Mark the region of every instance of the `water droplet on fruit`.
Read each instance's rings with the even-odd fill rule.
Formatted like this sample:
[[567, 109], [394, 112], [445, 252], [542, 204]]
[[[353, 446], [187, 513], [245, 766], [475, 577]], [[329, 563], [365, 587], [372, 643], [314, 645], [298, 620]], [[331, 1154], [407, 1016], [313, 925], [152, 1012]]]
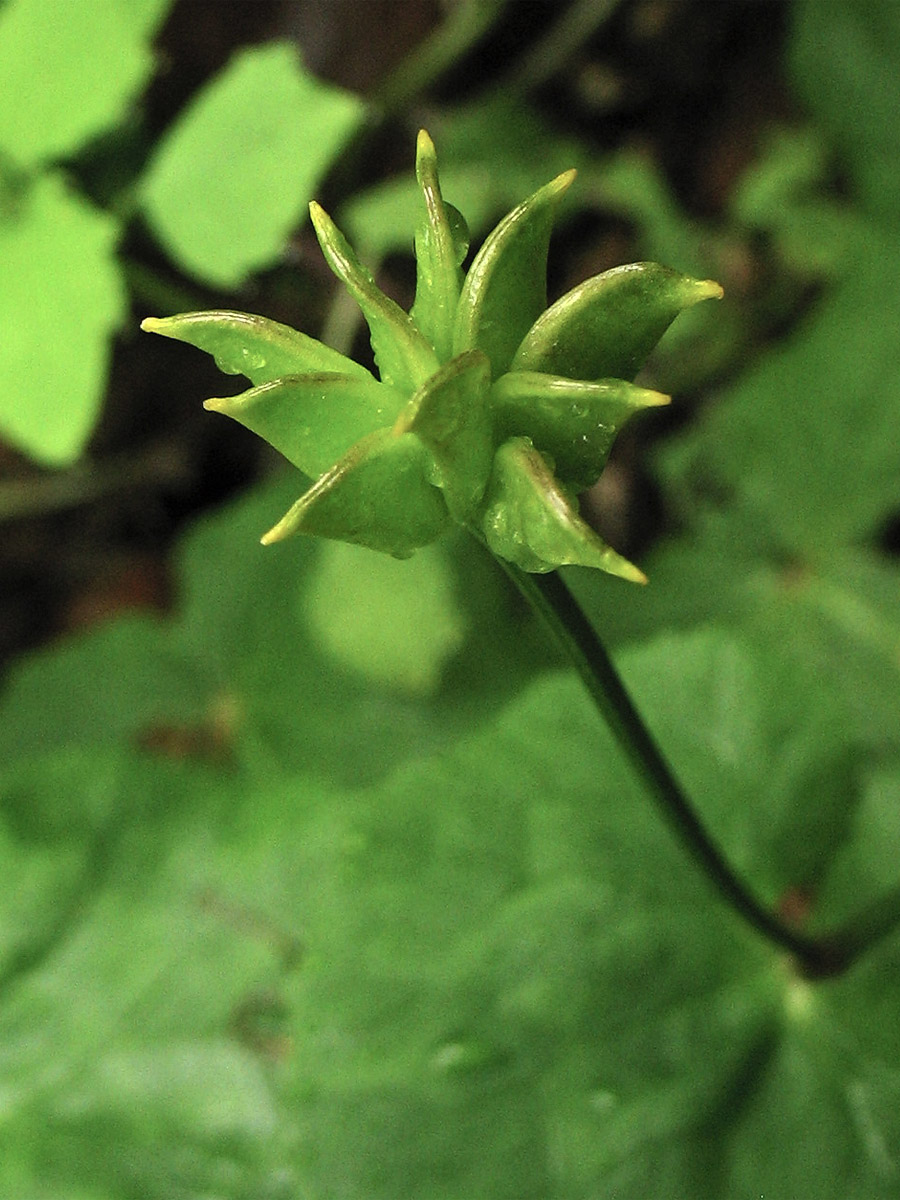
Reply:
[[265, 356], [257, 352], [253, 352], [245, 346], [241, 350], [241, 356], [245, 369], [254, 370], [258, 370], [264, 368], [266, 364]]
[[237, 375], [242, 373], [242, 369], [234, 364], [233, 360], [229, 358], [225, 358], [219, 355], [214, 355], [214, 359], [219, 370], [226, 374]]

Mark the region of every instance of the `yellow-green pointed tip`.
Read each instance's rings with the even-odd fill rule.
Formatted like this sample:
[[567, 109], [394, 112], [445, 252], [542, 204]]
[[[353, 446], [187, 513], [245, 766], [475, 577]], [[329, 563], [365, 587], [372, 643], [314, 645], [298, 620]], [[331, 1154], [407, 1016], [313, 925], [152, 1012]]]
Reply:
[[333, 250], [335, 242], [340, 236], [330, 217], [316, 200], [309, 203], [309, 214], [316, 236], [327, 259], [329, 247]]
[[266, 546], [270, 545], [280, 540], [283, 540], [287, 535], [281, 528], [283, 522], [279, 522], [264, 534], [260, 539], [260, 544]]
[[423, 159], [436, 159], [436, 149], [433, 141], [428, 133], [425, 129], [420, 129], [417, 136], [416, 152], [417, 162], [417, 167]]
[[325, 211], [317, 201], [313, 200], [309, 204], [309, 213], [311, 221], [317, 232], [319, 231], [322, 226], [326, 226], [330, 221]]
[[577, 169], [571, 168], [556, 177], [547, 185], [547, 189], [557, 198], [561, 198], [573, 183], [577, 175]]
[[419, 131], [417, 139], [415, 174], [419, 185], [427, 191], [429, 187], [438, 189], [438, 180], [437, 155], [433, 141], [424, 129]]
[[223, 413], [227, 413], [231, 398], [225, 397], [219, 398], [213, 397], [203, 401], [203, 407], [205, 410]]
[[140, 322], [140, 330], [147, 332], [163, 332], [162, 328], [165, 322], [164, 318], [147, 317]]
[[616, 420], [616, 428], [620, 427], [629, 415], [648, 409], [671, 405], [672, 399], [671, 395], [622, 381], [621, 390], [617, 399], [623, 404]]
[[320, 244], [327, 257], [327, 245], [335, 252], [339, 246], [346, 246], [345, 240], [330, 216], [317, 201], [311, 201], [309, 205], [310, 218]]
[[277, 523], [264, 534], [260, 540], [261, 544], [266, 546], [285, 539], [297, 532], [300, 526], [305, 505], [304, 503], [305, 497], [301, 497], [280, 519]]
[[606, 570], [628, 582], [644, 585], [648, 584], [648, 578], [639, 568], [625, 559], [617, 556], [618, 561], [607, 565]]
[[718, 282], [711, 280], [696, 281], [696, 298], [697, 302], [707, 299], [722, 299], [724, 295], [724, 289]]
[[581, 564], [599, 568], [611, 575], [622, 579], [627, 582], [645, 585], [648, 581], [647, 577], [640, 569], [611, 547], [604, 545], [596, 539], [601, 554]]
[[672, 401], [671, 395], [663, 393], [650, 389], [640, 389], [640, 402], [642, 407], [660, 407], [669, 405]]

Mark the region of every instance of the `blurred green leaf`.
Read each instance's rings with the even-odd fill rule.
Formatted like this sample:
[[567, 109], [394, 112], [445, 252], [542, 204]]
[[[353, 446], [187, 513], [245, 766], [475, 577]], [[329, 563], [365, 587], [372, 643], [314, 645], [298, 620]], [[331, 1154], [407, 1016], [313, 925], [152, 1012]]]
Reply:
[[[419, 754], [483, 720], [547, 656], [544, 643], [507, 592], [502, 575], [479, 547], [440, 543], [451, 565], [460, 616], [452, 618], [446, 589], [439, 584], [446, 627], [464, 628], [469, 637], [452, 665], [452, 680], [431, 702], [405, 697], [402, 683], [390, 693], [371, 689], [358, 662], [346, 670], [322, 643], [322, 598], [309, 602], [310, 589], [317, 588], [319, 544], [303, 538], [270, 549], [259, 546], [259, 534], [296, 495], [294, 472], [198, 523], [183, 542], [178, 557], [180, 617], [172, 623], [146, 617], [124, 619], [31, 656], [7, 672], [0, 700], [0, 762], [12, 769], [45, 752], [64, 756], [81, 747], [149, 746], [183, 757], [234, 757], [259, 769], [272, 761], [350, 781], [377, 777], [415, 746]], [[435, 653], [426, 636], [406, 646], [403, 676], [426, 679], [434, 675]], [[394, 589], [396, 636], [417, 623], [424, 601], [418, 589]], [[87, 802], [88, 793], [81, 787], [69, 789], [73, 802]], [[445, 574], [435, 566], [424, 568], [437, 579]], [[490, 672], [492, 686], [485, 691], [485, 672]]]
[[51, 0], [7, 0], [0, 13], [0, 150], [24, 169], [74, 152], [85, 142], [120, 121], [126, 107], [146, 82], [154, 65], [148, 41], [171, 7], [171, 0], [79, 0], [63, 9]]
[[743, 514], [745, 524], [758, 526], [782, 552], [804, 555], [869, 537], [897, 507], [897, 440], [886, 434], [900, 419], [900, 368], [896, 350], [900, 334], [900, 297], [896, 286], [897, 240], [891, 233], [869, 223], [857, 230], [846, 276], [821, 299], [793, 335], [774, 348], [747, 371], [704, 417], [667, 449], [662, 460], [665, 475], [685, 506], [704, 507], [708, 496], [723, 496]]
[[637, 227], [641, 254], [648, 259], [661, 262], [672, 268], [688, 274], [701, 274], [708, 270], [714, 246], [710, 233], [683, 211], [671, 187], [652, 158], [632, 150], [623, 150], [608, 157], [590, 169], [586, 183], [594, 201], [634, 222]]
[[836, 142], [850, 165], [860, 197], [870, 212], [895, 222], [899, 215], [898, 184], [900, 177], [900, 132], [896, 118], [900, 100], [900, 6], [894, 3], [871, 4], [868, 0], [831, 0], [824, 5], [814, 0], [796, 0], [791, 9], [792, 23], [789, 57], [795, 84], [811, 109]]
[[799, 688], [816, 693], [826, 680], [844, 729], [872, 755], [891, 747], [900, 752], [896, 708], [900, 685], [900, 570], [891, 560], [866, 549], [840, 548], [802, 563], [774, 555], [768, 530], [725, 510], [709, 513], [690, 532], [661, 544], [644, 563], [651, 581], [649, 588], [633, 591], [626, 606], [611, 589], [600, 589], [586, 572], [568, 572], [569, 581], [599, 629], [614, 643], [641, 641], [661, 628], [685, 630], [712, 623], [737, 629], [755, 645], [757, 654], [781, 660]]
[[[0, 1003], [6, 1114], [1, 1180], [35, 1196], [66, 1188], [115, 1197], [288, 1197], [335, 1192], [364, 1200], [410, 1195], [454, 1200], [611, 1194], [636, 1200], [738, 1195], [781, 1163], [797, 1197], [811, 1178], [822, 1200], [889, 1196], [900, 1138], [896, 1030], [861, 1019], [895, 997], [896, 938], [863, 968], [835, 984], [805, 984], [728, 913], [682, 856], [635, 785], [573, 677], [547, 677], [450, 753], [428, 759], [410, 745], [407, 763], [376, 784], [354, 789], [322, 783], [283, 760], [234, 768], [125, 755], [115, 855], [63, 937]], [[752, 798], [797, 755], [767, 713], [769, 680], [747, 645], [712, 632], [663, 639], [622, 661], [627, 677], [686, 780], [753, 874], [767, 861], [766, 888], [789, 885], [802, 849], [785, 841], [774, 860], [761, 843]], [[815, 1123], [815, 1163], [794, 1145], [808, 1118]], [[764, 817], [784, 815], [794, 801], [787, 790], [769, 798]], [[799, 728], [815, 728], [821, 719], [814, 701]], [[306, 709], [293, 708], [294, 725], [302, 738]]]
[[144, 211], [151, 226], [173, 256], [186, 270], [219, 287], [234, 288], [253, 272], [278, 259], [292, 230], [299, 224], [320, 180], [362, 120], [364, 106], [355, 96], [314, 79], [302, 69], [294, 46], [277, 43], [243, 50], [194, 100], [161, 142], [140, 186]]
[[775, 128], [768, 135], [757, 158], [743, 174], [731, 198], [730, 207], [735, 220], [743, 228], [766, 233], [772, 237], [782, 258], [791, 270], [815, 278], [838, 275], [847, 269], [859, 215], [826, 191], [828, 161], [825, 142], [819, 130], [812, 128], [799, 129]]
[[432, 694], [438, 687], [444, 667], [465, 640], [465, 619], [454, 593], [454, 579], [445, 555], [434, 545], [422, 549], [407, 562], [341, 543], [327, 543], [318, 557], [302, 602], [311, 637], [338, 662], [378, 685], [414, 695]]
[[64, 466], [78, 458], [93, 428], [105, 385], [111, 335], [124, 316], [125, 296], [114, 254], [118, 231], [116, 223], [74, 195], [59, 176], [47, 174], [20, 191], [14, 209], [0, 225], [0, 260], [4, 283], [0, 291], [0, 373], [4, 382], [0, 403], [0, 429], [11, 442], [46, 466]]

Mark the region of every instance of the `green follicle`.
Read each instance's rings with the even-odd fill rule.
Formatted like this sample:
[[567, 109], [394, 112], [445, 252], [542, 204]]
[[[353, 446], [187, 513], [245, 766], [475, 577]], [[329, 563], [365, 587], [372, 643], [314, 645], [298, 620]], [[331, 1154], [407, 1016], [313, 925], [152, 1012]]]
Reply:
[[546, 460], [527, 438], [514, 438], [503, 444], [496, 454], [482, 527], [487, 544], [492, 551], [528, 572], [544, 573], [562, 565], [594, 567], [632, 582], [647, 583], [644, 574], [605, 543], [580, 517], [574, 495], [559, 482]]
[[359, 441], [310, 488], [272, 529], [260, 539], [265, 546], [301, 532], [357, 544], [404, 558], [441, 535], [447, 523], [447, 511], [438, 490], [426, 481], [423, 445], [413, 434], [396, 435], [391, 430], [380, 430]]
[[553, 219], [576, 173], [564, 172], [520, 204], [490, 233], [464, 276], [461, 267], [469, 243], [465, 220], [442, 196], [433, 142], [423, 130], [417, 139], [416, 173], [423, 204], [416, 234], [417, 280], [415, 303], [409, 315], [384, 294], [329, 216], [314, 202], [309, 212], [325, 258], [360, 306], [369, 328], [379, 379], [358, 364], [303, 333], [257, 316], [231, 312], [196, 313], [143, 321], [143, 328], [203, 348], [228, 373], [245, 375], [253, 386], [238, 396], [209, 400], [206, 406], [231, 417], [265, 438], [315, 482], [262, 540], [267, 544], [300, 533], [348, 541], [404, 558], [440, 535], [451, 520], [472, 530], [493, 552], [527, 571], [544, 573], [566, 563], [593, 567], [635, 582], [645, 581], [640, 571], [600, 539], [578, 513], [577, 494], [599, 478], [617, 433], [633, 413], [670, 402], [668, 397], [630, 382], [652, 348], [678, 313], [702, 300], [722, 295], [718, 284], [688, 278], [657, 264], [631, 264], [588, 280], [547, 308], [546, 263]]
[[396, 419], [405, 402], [404, 394], [371, 377], [367, 379], [342, 373], [324, 372], [284, 376], [234, 396], [206, 400], [204, 407], [231, 417], [259, 435], [307, 475], [315, 478], [322, 474], [357, 441]]
[[448, 208], [444, 203], [438, 178], [435, 147], [425, 130], [418, 133], [416, 175], [423, 194], [425, 215], [416, 234], [417, 282], [416, 299], [410, 314], [424, 335], [431, 343], [440, 361], [446, 362], [452, 354], [452, 328], [462, 283], [461, 261], [459, 240], [451, 224]]
[[345, 285], [357, 301], [368, 324], [375, 358], [382, 380], [390, 385], [413, 390], [426, 381], [439, 365], [434, 348], [421, 333], [412, 318], [379, 289], [368, 269], [364, 267], [332, 220], [314, 200], [310, 205], [310, 216], [325, 258], [334, 273]]
[[553, 461], [556, 473], [568, 485], [580, 491], [594, 484], [602, 471], [616, 435], [630, 416], [643, 409], [668, 405], [671, 401], [670, 396], [617, 379], [589, 382], [535, 372], [515, 371], [504, 375], [492, 386], [491, 406], [497, 431], [503, 438], [515, 435], [529, 436], [539, 450]]
[[455, 520], [465, 525], [475, 517], [487, 484], [493, 455], [493, 433], [487, 406], [490, 381], [490, 363], [481, 351], [469, 351], [450, 361], [413, 397], [394, 430], [406, 430], [418, 436], [431, 454], [435, 468], [432, 480], [443, 489], [448, 509]]
[[371, 380], [371, 374], [365, 367], [300, 331], [260, 316], [230, 311], [201, 311], [164, 318], [146, 318], [141, 323], [141, 329], [187, 343], [212, 355], [220, 369], [227, 374], [246, 376], [256, 386], [287, 375], [321, 371], [343, 373]]
[[485, 350], [491, 362], [495, 379], [507, 369], [521, 339], [546, 306], [546, 270], [550, 236], [557, 205], [574, 180], [576, 172], [572, 169], [558, 176], [508, 214], [487, 238], [475, 258], [466, 277], [456, 315], [453, 343], [455, 353], [474, 348]]
[[636, 263], [612, 269], [577, 286], [541, 314], [518, 346], [510, 369], [541, 371], [584, 381], [605, 378], [632, 380], [657, 342], [681, 312], [708, 298], [722, 298], [722, 287], [712, 281], [697, 281], [656, 263]]

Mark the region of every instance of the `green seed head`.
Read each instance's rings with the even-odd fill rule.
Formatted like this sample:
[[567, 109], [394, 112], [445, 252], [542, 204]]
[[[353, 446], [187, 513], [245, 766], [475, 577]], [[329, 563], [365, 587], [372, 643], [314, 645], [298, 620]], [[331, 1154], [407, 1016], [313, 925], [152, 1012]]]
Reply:
[[313, 225], [328, 264], [356, 300], [369, 326], [378, 376], [309, 336], [261, 317], [231, 312], [194, 313], [144, 321], [141, 328], [187, 342], [213, 355], [223, 372], [244, 374], [254, 386], [239, 396], [207, 401], [207, 407], [232, 417], [263, 437], [314, 481], [287, 514], [261, 539], [267, 544], [300, 532], [352, 542], [402, 557], [437, 538], [449, 522], [464, 524], [495, 552], [528, 571], [545, 572], [567, 563], [595, 567], [631, 581], [644, 581], [643, 573], [605, 544], [579, 515], [576, 495], [599, 478], [618, 430], [634, 411], [669, 402], [667, 397], [631, 383], [653, 346], [680, 312], [703, 299], [721, 297], [719, 284], [691, 279], [654, 263], [631, 264], [589, 279], [547, 308], [546, 263], [552, 224], [559, 201], [576, 176], [573, 170], [558, 176], [508, 214], [487, 238], [464, 276], [461, 266], [469, 246], [465, 220], [442, 196], [434, 146], [426, 131], [419, 132], [416, 171], [423, 202], [416, 236], [417, 282], [415, 302], [409, 315], [383, 293], [328, 215], [315, 202], [309, 207]]

